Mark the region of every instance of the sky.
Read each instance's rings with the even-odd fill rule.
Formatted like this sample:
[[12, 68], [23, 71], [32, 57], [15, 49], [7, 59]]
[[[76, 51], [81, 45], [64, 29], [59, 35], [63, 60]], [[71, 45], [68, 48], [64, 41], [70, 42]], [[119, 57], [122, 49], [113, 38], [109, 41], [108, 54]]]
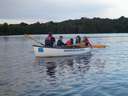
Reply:
[[94, 18], [92, 17], [110, 18], [118, 18], [122, 16], [128, 17], [128, 0], [0, 0], [0, 23], [6, 22], [9, 23], [18, 23], [23, 22], [27, 23], [42, 22], [46, 22], [51, 21], [58, 22], [70, 19], [80, 19], [81, 17]]

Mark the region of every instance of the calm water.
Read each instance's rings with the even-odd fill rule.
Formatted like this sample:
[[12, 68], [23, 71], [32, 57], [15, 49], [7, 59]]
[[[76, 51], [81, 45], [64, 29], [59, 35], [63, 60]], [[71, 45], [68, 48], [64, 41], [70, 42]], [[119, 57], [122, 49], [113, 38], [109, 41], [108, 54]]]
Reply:
[[[0, 37], [0, 96], [128, 96], [128, 40], [128, 34], [108, 34], [110, 35], [105, 34], [101, 35], [97, 35], [89, 35], [94, 43], [99, 43], [108, 45], [110, 47], [108, 47], [104, 49], [94, 49], [86, 54], [85, 55], [69, 57], [44, 58], [35, 58], [32, 48], [31, 44], [35, 43], [30, 41], [32, 40], [28, 40], [22, 36]], [[37, 39], [43, 41], [43, 36], [39, 37], [40, 36], [35, 36], [33, 37]]]

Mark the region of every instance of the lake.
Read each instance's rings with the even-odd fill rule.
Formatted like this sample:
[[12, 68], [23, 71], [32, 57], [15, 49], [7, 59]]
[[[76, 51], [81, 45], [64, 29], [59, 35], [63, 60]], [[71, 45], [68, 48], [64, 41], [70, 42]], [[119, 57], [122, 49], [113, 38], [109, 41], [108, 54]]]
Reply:
[[[98, 44], [104, 44], [108, 46], [107, 48], [99, 49], [93, 49], [89, 52], [85, 54], [78, 56], [61, 57], [45, 58], [36, 58], [33, 52], [32, 46], [31, 45], [36, 43], [30, 40], [23, 36], [1, 36], [0, 39], [0, 96], [128, 96], [128, 40], [128, 34], [86, 34], [86, 36], [90, 37], [91, 42]], [[42, 42], [44, 41], [45, 36], [41, 35], [42, 36], [36, 35], [32, 37]], [[77, 35], [73, 35], [64, 35], [65, 40], [71, 37], [75, 37]], [[58, 38], [59, 34], [54, 37]], [[85, 36], [82, 33], [81, 36]]]

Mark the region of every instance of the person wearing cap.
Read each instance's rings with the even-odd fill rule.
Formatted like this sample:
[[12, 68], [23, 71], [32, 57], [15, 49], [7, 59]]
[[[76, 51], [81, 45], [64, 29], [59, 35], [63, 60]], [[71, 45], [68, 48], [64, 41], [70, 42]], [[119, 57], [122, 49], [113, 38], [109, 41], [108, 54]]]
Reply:
[[57, 42], [57, 47], [64, 47], [65, 45], [63, 41], [63, 36], [60, 36]]

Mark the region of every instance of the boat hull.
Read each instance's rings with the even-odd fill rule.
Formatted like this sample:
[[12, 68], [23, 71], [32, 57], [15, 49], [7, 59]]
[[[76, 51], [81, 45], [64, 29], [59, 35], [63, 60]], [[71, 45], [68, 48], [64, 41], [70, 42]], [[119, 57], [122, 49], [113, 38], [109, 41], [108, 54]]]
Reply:
[[39, 46], [33, 45], [34, 52], [36, 57], [48, 57], [63, 56], [67, 56], [78, 55], [83, 54], [89, 52], [91, 48], [46, 48], [42, 46]]

